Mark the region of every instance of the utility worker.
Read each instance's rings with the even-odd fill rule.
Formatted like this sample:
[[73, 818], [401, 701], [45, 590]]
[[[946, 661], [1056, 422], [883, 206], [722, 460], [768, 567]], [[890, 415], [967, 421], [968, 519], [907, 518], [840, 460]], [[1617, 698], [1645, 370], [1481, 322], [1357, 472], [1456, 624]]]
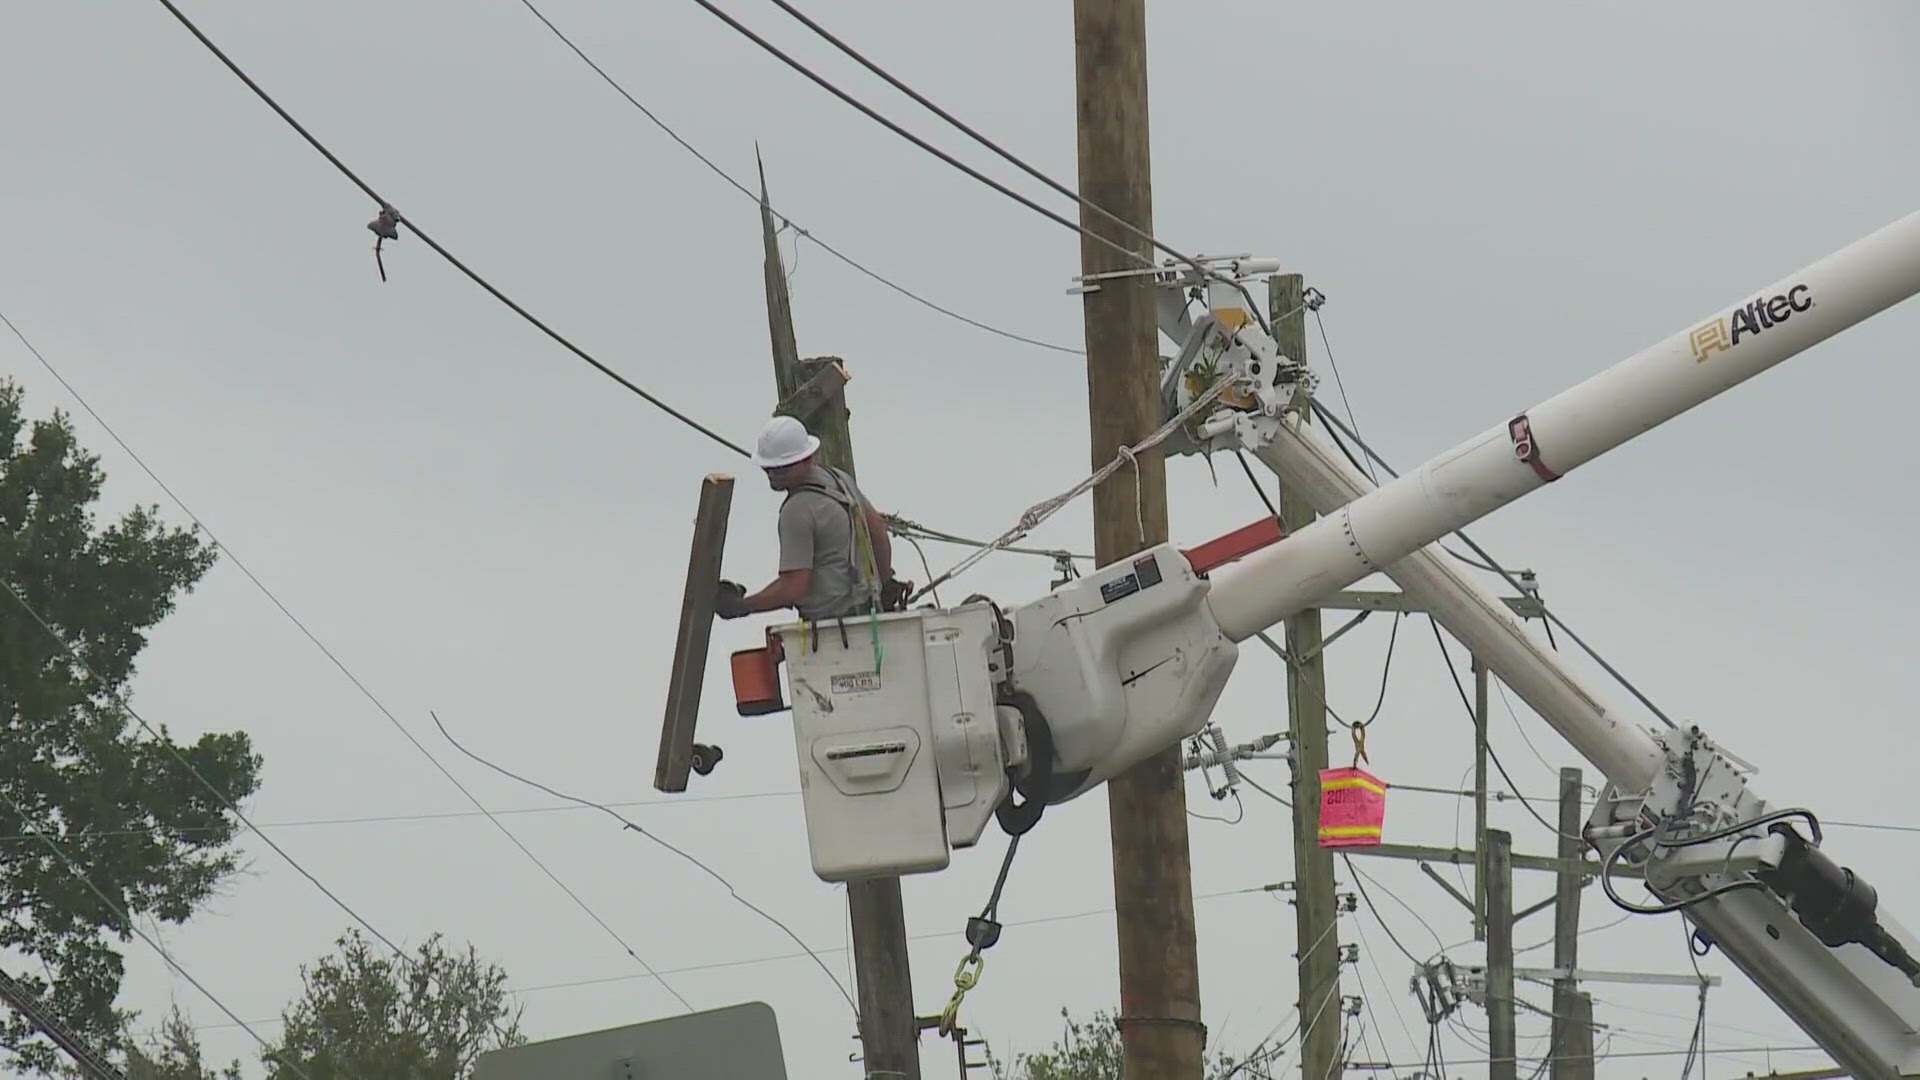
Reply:
[[750, 594], [737, 582], [720, 581], [714, 613], [727, 619], [793, 606], [806, 621], [841, 618], [899, 608], [911, 586], [893, 579], [890, 540], [885, 521], [859, 491], [852, 478], [842, 470], [820, 465], [815, 459], [821, 443], [799, 420], [777, 415], [763, 427], [752, 460], [765, 471], [771, 488], [787, 493], [778, 515], [779, 575], [767, 587]]

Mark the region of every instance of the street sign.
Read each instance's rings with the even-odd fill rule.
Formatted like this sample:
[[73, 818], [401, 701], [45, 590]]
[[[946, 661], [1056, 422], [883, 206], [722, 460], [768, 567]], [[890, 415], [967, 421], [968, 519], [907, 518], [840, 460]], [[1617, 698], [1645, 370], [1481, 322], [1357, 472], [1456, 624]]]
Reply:
[[766, 1003], [755, 1002], [538, 1042], [482, 1054], [476, 1061], [474, 1080], [752, 1080], [787, 1080], [775, 1015]]

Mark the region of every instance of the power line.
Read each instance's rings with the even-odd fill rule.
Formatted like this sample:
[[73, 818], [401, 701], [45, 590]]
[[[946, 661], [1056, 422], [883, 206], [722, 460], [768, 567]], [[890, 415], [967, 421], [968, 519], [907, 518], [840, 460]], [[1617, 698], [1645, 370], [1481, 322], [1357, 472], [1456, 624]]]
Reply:
[[[1434, 633], [1436, 643], [1442, 654], [1453, 683], [1471, 722], [1477, 722], [1477, 715], [1452, 660], [1450, 652], [1446, 647], [1436, 620], [1429, 616], [1429, 621]], [[1589, 843], [1586, 837], [1562, 833], [1556, 825], [1548, 821], [1534, 808], [1529, 800], [1519, 799], [1520, 804], [1542, 825], [1555, 835], [1575, 840], [1584, 846]], [[1489, 758], [1510, 787], [1517, 790], [1519, 786], [1510, 775], [1489, 743], [1486, 749]]]
[[1289, 801], [1279, 796], [1248, 776], [1242, 771], [1240, 779], [1250, 785], [1258, 792], [1275, 802], [1291, 810], [1292, 805]]
[[963, 162], [888, 118], [806, 66], [708, 0], [692, 0], [698, 5], [768, 53], [880, 125], [964, 174], [1056, 223], [1144, 265], [1152, 266], [1151, 259], [1106, 237], [1088, 230]]
[[[209, 781], [201, 771], [131, 705], [124, 696], [97, 673], [87, 661], [29, 602], [11, 580], [0, 582], [16, 602], [55, 642], [70, 661], [84, 671], [118, 707], [125, 710], [157, 744], [163, 747], [238, 820], [244, 824], [340, 909], [397, 954], [404, 955], [397, 945], [360, 915], [275, 841], [253, 823], [232, 799]], [[27, 819], [20, 814], [24, 828]]]
[[[1410, 1045], [1416, 1043], [1411, 1029], [1398, 1002], [1398, 996], [1384, 990], [1395, 1017]], [[1393, 986], [1386, 976], [1372, 948], [1364, 948], [1368, 961], [1375, 971], [1377, 979], [1384, 988]], [[1367, 944], [1363, 925], [1355, 925], [1355, 935], [1363, 944]], [[1356, 970], [1356, 978], [1362, 982], [1362, 990], [1364, 994], [1364, 977]], [[1382, 1033], [1380, 1038], [1383, 1048], [1387, 1037]]]
[[[1057, 192], [1179, 260], [1200, 267], [1196, 261], [1159, 242], [1150, 233], [1086, 198], [1014, 154], [918, 92], [785, 0], [771, 0], [775, 5], [884, 81], [1000, 157]], [[704, 0], [694, 1], [713, 10]], [[1139, 257], [1122, 248], [1123, 253]]]
[[[681, 136], [656, 113], [641, 102], [576, 43], [530, 0], [519, 1], [560, 41], [602, 79], [665, 134], [727, 183], [758, 204], [761, 198]], [[890, 289], [932, 310], [966, 324], [999, 336], [1041, 348], [1074, 355], [1083, 355], [1083, 350], [1039, 340], [997, 327], [947, 308], [899, 284], [853, 259], [785, 215], [776, 213], [784, 223], [846, 265]]]
[[[659, 969], [659, 975], [678, 975], [806, 959], [817, 959], [817, 955], [851, 951], [849, 947], [824, 947], [815, 949], [802, 945], [806, 951], [770, 955], [726, 961], [717, 961]], [[618, 975], [589, 977], [527, 986], [508, 987], [507, 992], [517, 995], [626, 982], [651, 977], [643, 974]], [[1001, 924], [1004, 928], [1026, 927], [1078, 920], [1113, 913], [1114, 907], [1101, 908], [1041, 917], [1003, 920]], [[1195, 894], [1194, 901], [1213, 900], [1270, 891], [1264, 886], [1250, 886]], [[909, 935], [908, 940], [918, 941], [964, 937], [964, 930], [925, 932]], [[211, 1030], [233, 1026], [225, 1024], [196, 1025], [195, 1030]], [[253, 1023], [279, 1023], [279, 1019], [260, 1019]]]
[[[468, 792], [468, 798], [472, 801], [477, 809], [486, 814], [489, 821], [504, 835], [584, 912], [612, 938], [628, 956], [636, 962], [691, 1013], [696, 1011], [690, 1002], [666, 980], [659, 977], [654, 968], [632, 948], [624, 938], [581, 897], [556, 874], [482, 804]], [[436, 725], [440, 724], [438, 717], [432, 716]], [[429, 756], [438, 768], [440, 763]], [[460, 785], [462, 791], [467, 792], [464, 786]]]
[[173, 0], [158, 0], [197, 40], [337, 170], [379, 205], [384, 216], [390, 216], [395, 224], [405, 224], [420, 240], [456, 269], [534, 327], [610, 379], [702, 435], [746, 458], [750, 454], [742, 447], [711, 430], [617, 372], [565, 337], [463, 262], [422, 229], [415, 221], [401, 213], [303, 126], [180, 10]]
[[821, 969], [840, 991], [857, 1017], [858, 1007], [844, 985], [808, 946], [783, 922], [742, 896], [728, 880], [700, 859], [639, 825], [609, 806], [568, 794], [523, 776], [473, 752], [456, 740], [435, 714], [433, 719], [441, 734], [460, 752], [474, 761], [505, 776], [567, 801], [602, 811], [622, 823], [625, 828], [635, 832], [697, 867], [727, 889], [732, 898], [778, 928], [810, 955]]
[[1396, 611], [1390, 632], [1390, 637], [1383, 665], [1379, 692], [1375, 706], [1367, 720], [1359, 724], [1361, 728], [1370, 728], [1383, 708], [1397, 640], [1397, 630], [1403, 614]]
[[[498, 817], [547, 813], [576, 812], [589, 808], [575, 805], [554, 805], [479, 811], [432, 811], [415, 813], [257, 822], [259, 828], [268, 829], [396, 823], [481, 818], [489, 815]], [[785, 791], [703, 796], [681, 796], [677, 798], [612, 802], [606, 805], [617, 807], [660, 807], [678, 804], [775, 798], [798, 797], [801, 793], [797, 791]], [[141, 835], [161, 830], [159, 825], [139, 829], [111, 830], [88, 830], [74, 835], [82, 838]], [[217, 827], [168, 828], [164, 831], [183, 834], [217, 831]], [[0, 835], [0, 843], [33, 839], [30, 834]]]
[[[1264, 328], [1268, 323], [1243, 283], [1207, 271], [1199, 261], [1169, 246], [1144, 229], [1096, 203], [1037, 168], [944, 109], [858, 51], [786, 0], [771, 0], [778, 7], [878, 77], [967, 136], [1043, 184], [1177, 260], [1193, 267], [1194, 271], [1233, 287], [1248, 301], [1248, 309]], [[1151, 260], [1087, 230], [1084, 226], [1069, 223], [989, 180], [903, 130], [781, 52], [720, 11], [708, 0], [693, 1], [860, 111], [949, 163], [1085, 236], [1101, 242], [1127, 256], [1151, 265]]]
[[[1323, 348], [1349, 419], [1355, 432], [1359, 428], [1350, 397], [1344, 386], [1344, 382], [1337, 364], [1318, 305], [1312, 309], [1319, 332], [1323, 342]], [[1363, 470], [1377, 485], [1377, 475], [1370, 466]]]
[[[356, 676], [200, 518], [117, 433], [2, 312], [0, 318], [37, 359], [168, 496], [249, 579], [288, 618], [428, 761], [549, 878], [618, 942], [643, 968], [648, 965], [607, 923], [510, 831], [422, 745], [389, 708]], [[404, 963], [411, 965], [411, 959], [392, 940], [363, 919], [270, 838], [195, 770], [195, 776], [229, 807], [230, 811], [351, 917], [388, 947]], [[83, 668], [86, 664], [49, 624], [32, 609], [23, 595], [7, 582], [8, 591]], [[172, 748], [117, 692], [114, 697], [156, 741]], [[691, 1012], [693, 1007], [663, 980], [661, 984]], [[175, 750], [173, 755], [191, 768], [191, 764]], [[160, 1], [171, 9], [169, 0]], [[96, 673], [93, 678], [105, 685]]]
[[1495, 681], [1495, 688], [1519, 735], [1532, 754], [1543, 767], [1557, 776], [1557, 771], [1553, 765], [1549, 763], [1532, 742], [1525, 725], [1521, 723], [1505, 691], [1503, 682]]
[[[1820, 1051], [1821, 1047], [1811, 1044], [1783, 1046], [1725, 1047], [1713, 1048], [1714, 1052], [1730, 1054], [1791, 1053]], [[1642, 1058], [1684, 1056], [1689, 1052], [1684, 1049], [1669, 1050], [1630, 1051], [1610, 1053], [1607, 1058]], [[1397, 1068], [1416, 1068], [1415, 1062], [1354, 1062], [1347, 1067], [1352, 1070], [1371, 1070], [1386, 1071]], [[1566, 1060], [1587, 1061], [1586, 1055], [1550, 1055], [1543, 1058], [1524, 1057], [1523, 1060], [1536, 1062]], [[1450, 1066], [1492, 1064], [1491, 1057], [1451, 1061]]]
[[[120, 916], [128, 930], [138, 936], [158, 953], [174, 971], [189, 982], [224, 1014], [256, 1040], [265, 1051], [272, 1047], [253, 1027], [243, 1020], [180, 964], [172, 953], [140, 927], [127, 908], [106, 894], [53, 838], [36, 829], [35, 833], [70, 872], [116, 914]], [[18, 819], [25, 822], [28, 817], [19, 803], [0, 784], [0, 797], [4, 797]], [[287, 1060], [286, 1065], [295, 1073], [306, 1080], [312, 1080], [297, 1064]]]
[[1365, 881], [1371, 881], [1377, 885], [1392, 899], [1416, 919], [1439, 944], [1442, 940], [1430, 923], [1414, 908], [1389, 888], [1361, 870], [1352, 862], [1351, 857], [1343, 854], [1343, 858], [1350, 872], [1354, 874], [1358, 890], [1377, 921], [1399, 950], [1417, 966], [1422, 966], [1422, 962], [1402, 944], [1379, 913], [1365, 887]]

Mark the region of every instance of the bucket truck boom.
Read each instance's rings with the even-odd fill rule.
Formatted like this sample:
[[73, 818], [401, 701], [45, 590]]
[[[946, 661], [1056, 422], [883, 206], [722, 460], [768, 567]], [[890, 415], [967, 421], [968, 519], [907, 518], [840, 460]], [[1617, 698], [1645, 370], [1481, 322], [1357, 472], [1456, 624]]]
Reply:
[[1376, 489], [1298, 417], [1312, 381], [1235, 303], [1217, 278], [1273, 267], [1239, 262], [1202, 280], [1185, 268], [1163, 268], [1162, 283], [1206, 289], [1211, 312], [1162, 320], [1184, 348], [1164, 383], [1173, 404], [1227, 376], [1234, 388], [1184, 435], [1198, 448], [1244, 445], [1302, 489], [1326, 517], [1208, 579], [1170, 545], [1157, 545], [1006, 612], [988, 601], [880, 616], [872, 635], [789, 624], [770, 630], [790, 667], [796, 740], [815, 872], [826, 880], [941, 869], [951, 848], [975, 844], [991, 816], [1012, 833], [1031, 827], [1045, 807], [1074, 797], [1203, 727], [1234, 665], [1238, 643], [1377, 570], [1394, 577], [1610, 779], [1586, 835], [1607, 857], [1641, 865], [1664, 910], [1682, 910], [1841, 1064], [1860, 1077], [1920, 1076], [1920, 968], [1911, 936], [1878, 913], [1872, 887], [1822, 854], [1817, 822], [1806, 837], [1786, 822], [1811, 813], [1775, 810], [1747, 787], [1746, 766], [1696, 729], [1650, 732], [1627, 723], [1528, 637], [1495, 597], [1439, 558], [1428, 544], [1920, 290], [1920, 213], [1883, 228]]

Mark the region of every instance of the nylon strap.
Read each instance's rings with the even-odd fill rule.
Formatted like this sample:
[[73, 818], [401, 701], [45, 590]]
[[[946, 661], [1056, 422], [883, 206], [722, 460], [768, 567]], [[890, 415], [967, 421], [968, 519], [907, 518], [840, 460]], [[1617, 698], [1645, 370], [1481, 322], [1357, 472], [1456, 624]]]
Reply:
[[1544, 482], [1551, 482], [1559, 479], [1561, 474], [1555, 472], [1543, 462], [1531, 429], [1530, 420], [1524, 413], [1509, 421], [1509, 434], [1516, 456], [1529, 465]]

